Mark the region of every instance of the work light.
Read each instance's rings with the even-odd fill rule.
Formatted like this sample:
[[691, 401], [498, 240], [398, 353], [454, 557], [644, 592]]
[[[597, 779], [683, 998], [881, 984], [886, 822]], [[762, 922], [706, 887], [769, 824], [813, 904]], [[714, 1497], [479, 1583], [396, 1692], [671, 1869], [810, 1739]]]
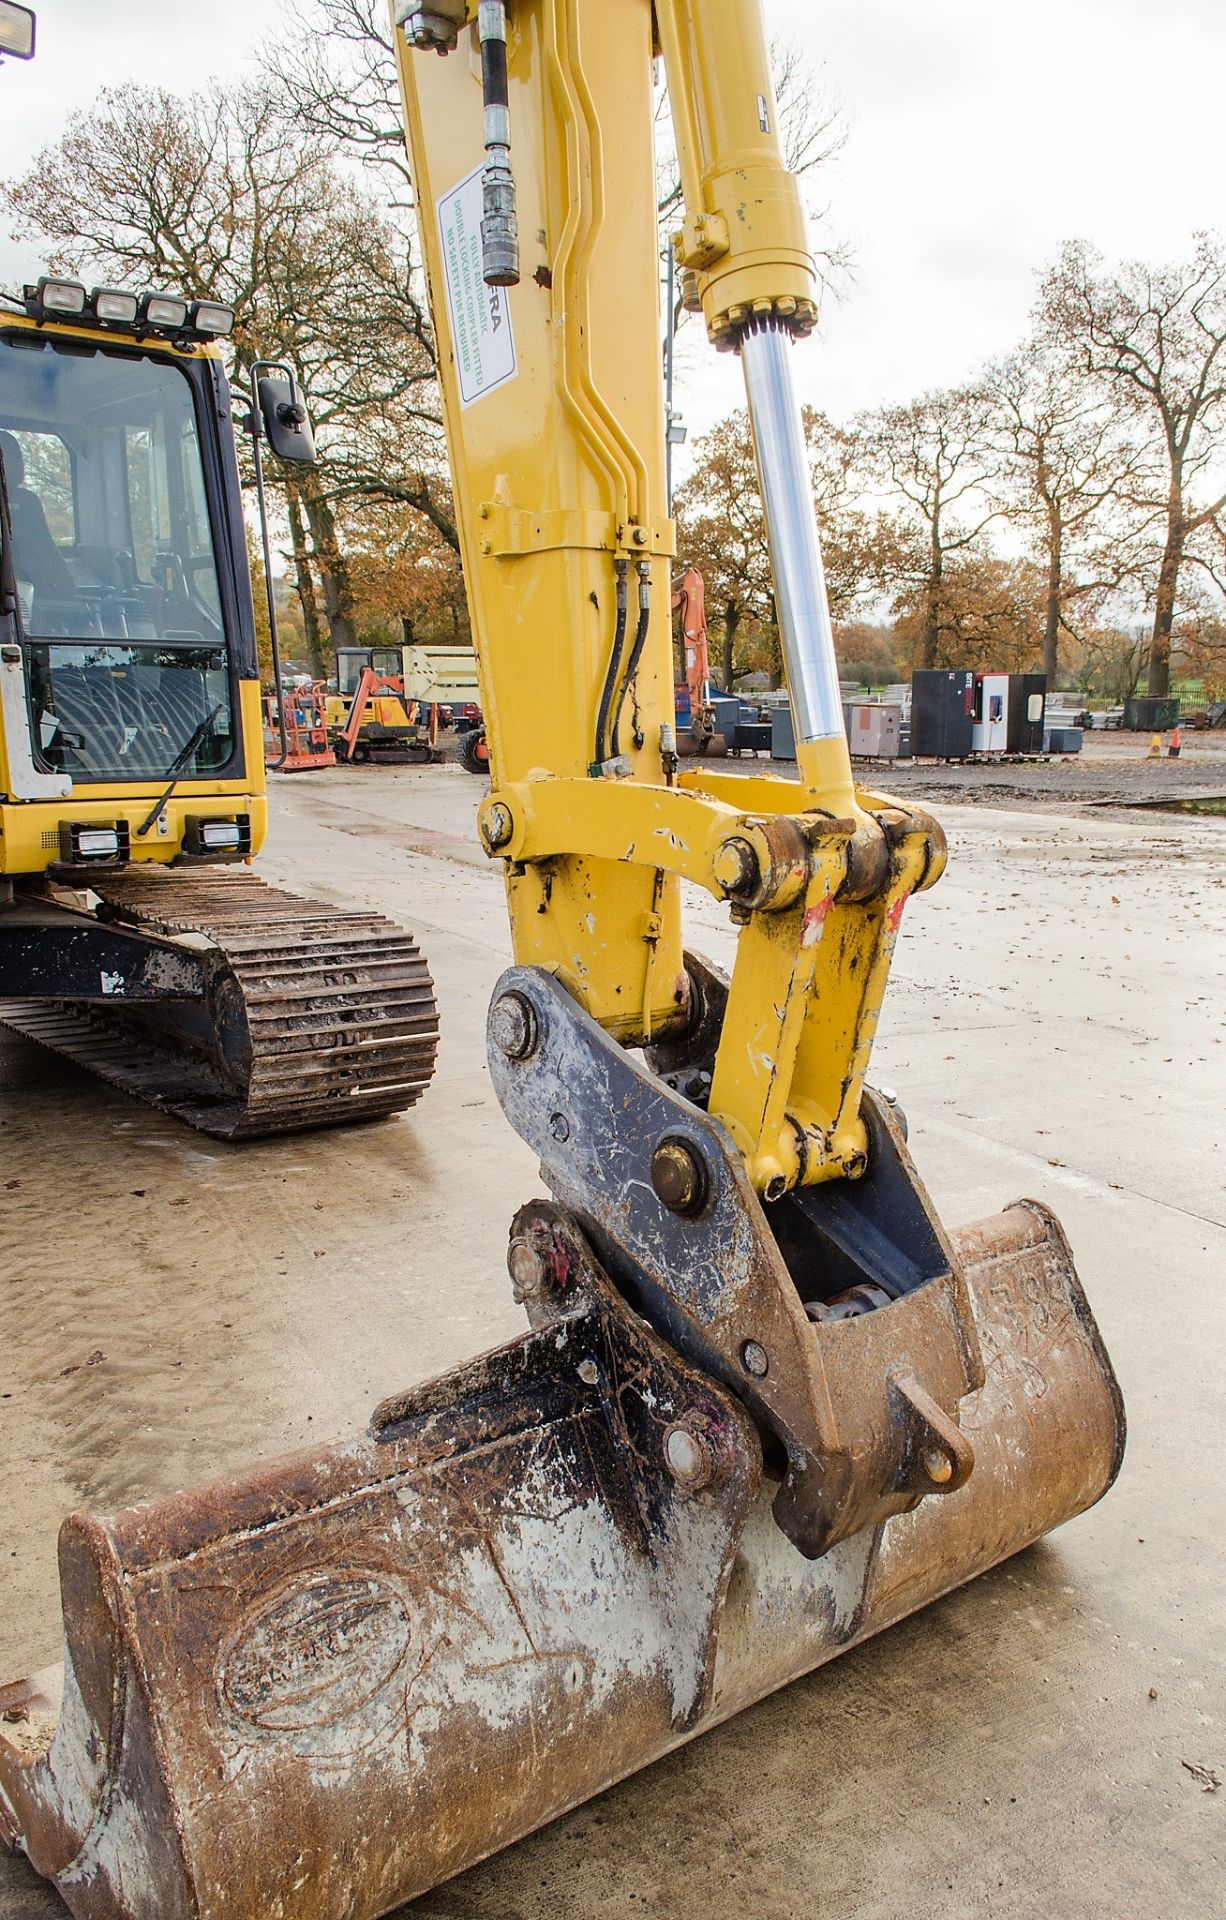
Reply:
[[101, 864], [119, 865], [126, 862], [130, 853], [130, 831], [126, 818], [110, 823], [90, 825], [75, 821], [61, 820], [59, 825], [60, 860], [70, 866]]
[[0, 0], [0, 55], [6, 54], [21, 59], [31, 59], [35, 50], [35, 14], [31, 9], [14, 3], [10, 0]]
[[117, 831], [113, 826], [108, 828], [80, 829], [76, 837], [75, 850], [79, 855], [87, 857], [113, 857], [118, 853], [119, 841]]
[[252, 852], [251, 817], [246, 813], [240, 813], [231, 818], [210, 818], [198, 815], [187, 815], [184, 821], [182, 852], [187, 859], [208, 860], [245, 857]]
[[201, 824], [201, 845], [207, 849], [239, 848], [241, 842], [241, 830], [238, 824], [232, 821], [209, 821]]
[[141, 303], [141, 318], [150, 325], [161, 328], [178, 329], [186, 326], [188, 309], [185, 301], [175, 297], [154, 293], [147, 293]]
[[44, 277], [37, 283], [36, 296], [37, 303], [44, 311], [71, 315], [83, 314], [87, 296], [84, 286], [75, 282]]
[[197, 301], [191, 309], [191, 324], [199, 332], [217, 336], [225, 336], [231, 333], [234, 323], [234, 310], [229, 306], [217, 302]]
[[93, 311], [98, 320], [133, 325], [137, 319], [138, 299], [135, 294], [119, 290], [99, 288], [94, 291], [91, 297]]

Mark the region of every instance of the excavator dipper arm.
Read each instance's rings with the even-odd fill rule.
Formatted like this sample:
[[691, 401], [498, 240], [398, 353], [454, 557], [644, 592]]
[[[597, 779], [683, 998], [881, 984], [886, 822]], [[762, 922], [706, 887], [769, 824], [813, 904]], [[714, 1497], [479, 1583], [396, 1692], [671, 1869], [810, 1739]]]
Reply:
[[[74, 1515], [60, 1539], [67, 1650], [63, 1687], [44, 1675], [0, 1694], [19, 1731], [0, 1741], [0, 1830], [55, 1881], [78, 1920], [371, 1920], [1031, 1542], [1101, 1497], [1124, 1444], [1120, 1395], [1057, 1223], [1031, 1202], [950, 1236], [935, 1217], [890, 1106], [865, 1081], [900, 914], [944, 870], [945, 840], [926, 813], [853, 786], [790, 357], [816, 318], [816, 282], [797, 189], [783, 165], [758, 0], [396, 0], [397, 42], [493, 780], [478, 827], [505, 872], [516, 962], [496, 988], [487, 1032], [491, 1071], [507, 1116], [537, 1151], [554, 1199], [520, 1211], [508, 1263], [532, 1330], [519, 1341], [378, 1408], [365, 1440], [280, 1462], [103, 1521]], [[797, 745], [799, 782], [676, 770], [652, 127], [654, 65], [663, 53], [685, 205], [674, 248], [716, 347], [740, 354], [756, 444]], [[681, 880], [724, 900], [740, 933], [730, 979], [684, 950]]]

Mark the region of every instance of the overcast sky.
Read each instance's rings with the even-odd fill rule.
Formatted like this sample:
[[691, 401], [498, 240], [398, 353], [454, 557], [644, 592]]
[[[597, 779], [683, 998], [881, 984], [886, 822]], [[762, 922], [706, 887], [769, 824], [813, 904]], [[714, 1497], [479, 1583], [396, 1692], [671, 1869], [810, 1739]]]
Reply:
[[[1226, 226], [1226, 173], [1222, 94], [1226, 71], [1226, 8], [1217, 0], [881, 0], [766, 0], [772, 30], [798, 40], [846, 111], [849, 140], [822, 187], [833, 229], [855, 251], [855, 276], [841, 301], [827, 305], [822, 334], [797, 357], [802, 390], [835, 417], [966, 377], [982, 357], [1006, 350], [1024, 330], [1038, 271], [1066, 237], [1085, 236], [1109, 253], [1161, 258], [1182, 252], [1194, 228]], [[6, 60], [0, 73], [0, 170], [11, 179], [103, 85], [131, 80], [188, 90], [214, 73], [235, 73], [282, 17], [276, 0], [44, 0], [38, 8], [39, 53], [29, 65]], [[699, 431], [741, 399], [736, 365], [689, 348], [684, 357], [684, 405], [692, 431]], [[0, 247], [0, 278], [11, 285], [37, 266], [6, 239]]]

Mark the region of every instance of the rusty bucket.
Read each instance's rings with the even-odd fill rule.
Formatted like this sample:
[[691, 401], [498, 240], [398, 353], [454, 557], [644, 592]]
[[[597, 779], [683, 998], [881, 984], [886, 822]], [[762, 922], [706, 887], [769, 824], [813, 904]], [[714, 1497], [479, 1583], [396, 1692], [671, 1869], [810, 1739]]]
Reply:
[[64, 1525], [60, 1546], [66, 1665], [0, 1692], [0, 1834], [56, 1885], [77, 1920], [369, 1920], [414, 1897], [1021, 1549], [1098, 1500], [1118, 1470], [1124, 1434], [1120, 1394], [1057, 1222], [1037, 1204], [1024, 1203], [953, 1237], [969, 1283], [987, 1378], [960, 1411], [976, 1460], [967, 1484], [805, 1560], [775, 1527], [758, 1434], [737, 1400], [676, 1357], [633, 1315], [588, 1306], [379, 1409], [368, 1434], [348, 1445], [291, 1457], [104, 1520], [76, 1514]]

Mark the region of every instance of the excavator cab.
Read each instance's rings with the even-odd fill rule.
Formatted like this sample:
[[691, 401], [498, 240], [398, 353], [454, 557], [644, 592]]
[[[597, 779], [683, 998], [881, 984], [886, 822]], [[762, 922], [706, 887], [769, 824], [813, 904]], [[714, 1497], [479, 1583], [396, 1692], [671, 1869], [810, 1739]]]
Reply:
[[[413, 1104], [431, 1075], [438, 1026], [428, 974], [413, 939], [377, 915], [347, 915], [270, 889], [245, 869], [266, 835], [266, 800], [260, 676], [231, 392], [220, 346], [234, 319], [228, 306], [43, 278], [0, 322], [0, 1021], [223, 1139], [377, 1117]], [[262, 507], [262, 444], [283, 460], [311, 462], [315, 452], [300, 392], [288, 369], [257, 363], [250, 410]]]
[[[4, 490], [5, 570], [9, 594], [11, 682], [24, 699], [5, 698], [4, 871], [41, 871], [63, 820], [76, 831], [78, 864], [116, 859], [106, 827], [137, 857], [164, 860], [182, 851], [187, 807], [173, 799], [143, 835], [137, 807], [118, 815], [133, 786], [178, 774], [197, 811], [218, 817], [205, 839], [222, 858], [254, 852], [264, 833], [262, 751], [243, 723], [258, 676], [250, 601], [232, 551], [241, 520], [232, 433], [218, 430], [229, 418], [229, 391], [213, 341], [230, 325], [229, 310], [163, 299], [144, 303], [152, 317], [141, 327], [135, 297], [98, 291], [87, 310], [84, 289], [46, 279], [26, 294], [25, 311], [0, 320], [0, 469]], [[108, 301], [130, 303], [131, 327], [108, 320]], [[67, 307], [79, 294], [82, 311], [65, 322]]]
[[33, 757], [39, 769], [84, 784], [156, 776], [179, 758], [185, 778], [242, 770], [233, 608], [226, 619], [208, 512], [203, 462], [190, 377], [173, 363], [138, 369], [104, 349], [93, 355], [69, 354], [45, 338], [28, 346], [0, 340], [0, 386], [10, 406], [0, 438], [12, 534], [11, 564], [22, 611]]

